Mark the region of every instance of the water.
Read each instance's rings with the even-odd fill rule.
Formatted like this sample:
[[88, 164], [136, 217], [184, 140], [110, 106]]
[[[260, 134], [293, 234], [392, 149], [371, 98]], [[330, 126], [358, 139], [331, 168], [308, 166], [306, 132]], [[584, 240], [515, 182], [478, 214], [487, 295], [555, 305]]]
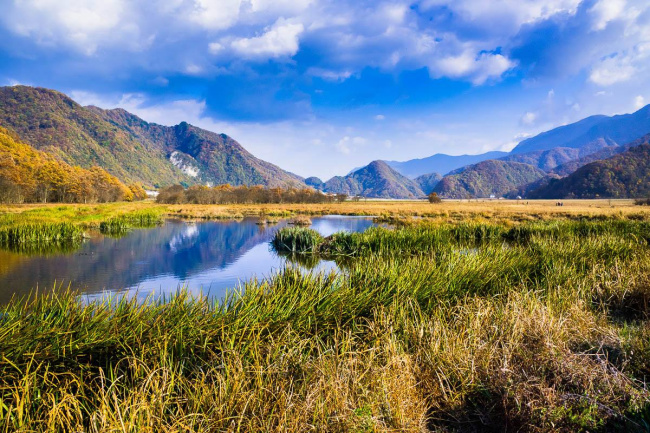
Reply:
[[[225, 292], [254, 277], [265, 278], [287, 265], [287, 259], [277, 255], [270, 249], [269, 242], [278, 229], [285, 226], [286, 222], [265, 226], [256, 224], [257, 219], [251, 218], [240, 221], [225, 221], [192, 223], [170, 220], [160, 227], [149, 229], [138, 229], [119, 239], [101, 236], [94, 237], [83, 243], [80, 248], [72, 252], [49, 255], [27, 256], [0, 250], [0, 302], [7, 302], [14, 294], [25, 295], [35, 288], [51, 290], [54, 284], [81, 290], [91, 298], [118, 291], [132, 294], [143, 298], [153, 293], [157, 295], [173, 293], [181, 286], [195, 293], [202, 292], [214, 296], [223, 296]], [[357, 217], [327, 216], [312, 219], [312, 228], [326, 236], [338, 231], [362, 231], [374, 224], [370, 219]], [[336, 263], [329, 261], [320, 261], [314, 269], [321, 270], [336, 269]]]

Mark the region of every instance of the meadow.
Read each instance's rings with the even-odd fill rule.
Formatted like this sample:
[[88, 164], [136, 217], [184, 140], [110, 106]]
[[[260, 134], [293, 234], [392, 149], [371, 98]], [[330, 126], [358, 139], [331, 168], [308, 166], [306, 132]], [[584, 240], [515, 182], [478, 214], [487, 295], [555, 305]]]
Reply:
[[564, 206], [531, 201], [529, 205], [514, 202], [462, 203], [367, 202], [323, 205], [221, 206], [101, 205], [99, 218], [83, 206], [5, 208], [3, 218], [31, 222], [64, 222], [90, 228], [133, 211], [201, 218], [225, 215], [315, 215], [329, 213], [379, 215], [392, 226], [322, 238], [299, 226], [279, 232], [273, 244], [292, 246], [301, 256], [345, 260], [344, 272], [327, 274], [289, 268], [264, 281], [251, 281], [222, 300], [194, 298], [181, 291], [171, 299], [153, 299], [144, 304], [118, 297], [87, 305], [71, 291], [31, 296], [0, 307], [0, 429], [7, 431], [368, 431], [640, 431], [650, 430], [650, 242], [650, 214], [647, 207], [621, 201], [565, 202]]

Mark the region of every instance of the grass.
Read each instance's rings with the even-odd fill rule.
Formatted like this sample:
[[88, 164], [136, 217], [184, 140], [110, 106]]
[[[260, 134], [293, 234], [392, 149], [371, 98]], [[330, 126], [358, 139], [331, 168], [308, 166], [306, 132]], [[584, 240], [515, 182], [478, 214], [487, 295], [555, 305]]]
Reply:
[[54, 247], [64, 249], [74, 248], [83, 238], [84, 234], [82, 230], [74, 224], [64, 222], [62, 223], [19, 223], [8, 226], [0, 227], [0, 247], [13, 251], [20, 252], [44, 252]]
[[150, 228], [163, 223], [160, 213], [150, 210], [143, 210], [129, 213], [114, 217], [106, 221], [102, 221], [99, 226], [100, 233], [111, 235], [121, 235], [126, 233], [133, 228]]
[[276, 252], [283, 253], [314, 253], [316, 249], [323, 241], [323, 237], [315, 230], [301, 227], [285, 227], [276, 232], [271, 243]]
[[[344, 273], [309, 273], [291, 267], [264, 281], [251, 281], [222, 301], [193, 297], [181, 291], [176, 297], [139, 304], [135, 299], [116, 298], [88, 304], [70, 291], [18, 300], [0, 308], [0, 429], [7, 431], [388, 431], [646, 431], [650, 426], [650, 343], [650, 250], [647, 221], [619, 219], [525, 222], [518, 225], [472, 221], [459, 225], [427, 221], [409, 224], [394, 230], [374, 229], [358, 235], [338, 235], [331, 245], [354, 257]], [[310, 248], [324, 242], [305, 229], [289, 227], [287, 244]]]

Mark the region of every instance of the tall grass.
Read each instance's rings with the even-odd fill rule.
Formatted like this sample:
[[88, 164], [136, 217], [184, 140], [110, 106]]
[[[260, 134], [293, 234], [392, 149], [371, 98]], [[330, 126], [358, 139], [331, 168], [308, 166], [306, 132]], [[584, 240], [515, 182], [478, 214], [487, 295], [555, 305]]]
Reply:
[[[532, 225], [504, 244], [511, 227], [492, 225], [466, 227], [417, 225], [393, 231], [374, 229], [358, 236], [348, 236], [342, 251], [358, 253], [345, 273], [305, 273], [291, 267], [263, 281], [252, 281], [220, 301], [181, 293], [170, 299], [139, 303], [134, 299], [120, 298], [87, 304], [70, 292], [20, 299], [0, 308], [0, 426], [3, 430], [99, 431], [521, 431], [643, 431], [650, 426], [650, 396], [646, 382], [650, 369], [650, 305], [642, 300], [650, 298], [650, 247], [643, 237], [646, 228], [641, 221], [623, 225], [592, 222], [587, 226]], [[468, 240], [475, 244], [481, 238], [476, 249], [459, 248]]]
[[0, 247], [16, 250], [25, 251], [39, 250], [48, 245], [68, 245], [79, 242], [83, 237], [83, 231], [76, 225], [69, 223], [20, 223], [13, 225], [4, 227], [0, 227]]
[[99, 228], [101, 233], [111, 235], [121, 235], [126, 233], [133, 228], [150, 228], [162, 224], [163, 221], [159, 212], [151, 211], [138, 211], [121, 215], [101, 222]]
[[273, 247], [277, 252], [284, 253], [312, 253], [316, 251], [317, 246], [321, 244], [323, 240], [322, 236], [315, 230], [301, 227], [284, 227], [276, 232], [271, 243]]

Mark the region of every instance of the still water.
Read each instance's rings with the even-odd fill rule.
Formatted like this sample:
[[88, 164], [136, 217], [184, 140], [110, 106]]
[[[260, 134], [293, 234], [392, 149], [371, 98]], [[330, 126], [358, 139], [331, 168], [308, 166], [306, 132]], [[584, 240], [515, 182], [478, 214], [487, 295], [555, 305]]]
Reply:
[[[192, 223], [170, 220], [162, 226], [151, 229], [137, 229], [120, 238], [97, 236], [88, 240], [72, 253], [29, 256], [0, 250], [0, 302], [7, 302], [14, 294], [23, 295], [36, 288], [50, 290], [55, 284], [84, 291], [90, 298], [103, 295], [107, 292], [125, 292], [143, 298], [151, 294], [173, 293], [180, 287], [186, 287], [194, 293], [202, 292], [217, 297], [223, 296], [225, 292], [254, 277], [265, 278], [287, 266], [287, 259], [277, 255], [271, 250], [269, 242], [278, 229], [285, 226], [286, 222], [270, 225], [256, 225], [257, 219], [252, 218], [239, 221], [228, 221]], [[324, 236], [340, 231], [362, 231], [373, 225], [372, 220], [367, 218], [339, 216], [312, 218], [312, 227]], [[321, 270], [336, 269], [336, 263], [322, 260], [314, 269]]]

